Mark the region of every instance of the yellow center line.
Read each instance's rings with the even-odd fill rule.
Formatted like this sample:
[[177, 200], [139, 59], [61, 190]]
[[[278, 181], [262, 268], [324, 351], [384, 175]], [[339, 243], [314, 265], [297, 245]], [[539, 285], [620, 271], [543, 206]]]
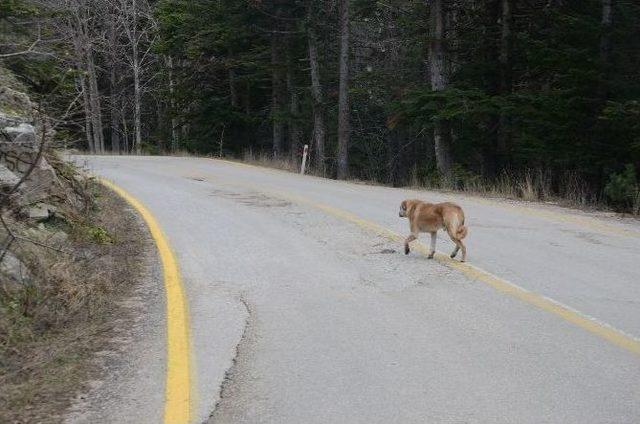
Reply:
[[[468, 277], [486, 284], [502, 292], [557, 316], [579, 327], [635, 354], [640, 355], [640, 342], [637, 338], [596, 319], [573, 309], [551, 298], [532, 292], [470, 264], [457, 261], [446, 255], [437, 253], [434, 257], [438, 262], [461, 272]], [[272, 192], [273, 194], [286, 199], [311, 206], [328, 214], [352, 223], [360, 227], [397, 242], [403, 242], [405, 237], [393, 231], [374, 222], [369, 221], [347, 211], [313, 201], [299, 196], [278, 192]], [[414, 249], [427, 256], [430, 252], [428, 247], [419, 242], [414, 243]]]
[[164, 281], [166, 296], [167, 354], [165, 389], [164, 424], [186, 424], [190, 422], [193, 397], [192, 396], [190, 337], [187, 303], [176, 260], [171, 248], [156, 219], [142, 203], [122, 188], [105, 179], [98, 179], [102, 184], [115, 192], [135, 208], [145, 221], [156, 244], [163, 268]]
[[[635, 238], [640, 237], [640, 231], [635, 229], [607, 223], [595, 218], [568, 214], [523, 205], [499, 202], [465, 193], [436, 192], [440, 195], [449, 198], [454, 197], [461, 198], [468, 202], [472, 202], [511, 211], [517, 211], [523, 214], [544, 219], [553, 222], [564, 222], [568, 223], [602, 233]], [[240, 167], [252, 168], [262, 172], [282, 174], [292, 174], [287, 171], [269, 168], [235, 161], [218, 159], [212, 159], [218, 162], [233, 165]], [[358, 189], [362, 189], [363, 185], [347, 181], [342, 183]], [[406, 188], [401, 190], [414, 191], [418, 197], [425, 191]], [[377, 188], [392, 189], [391, 187], [381, 186]], [[363, 187], [375, 187], [375, 186], [365, 185]]]
[[[459, 271], [470, 278], [488, 285], [499, 291], [552, 314], [589, 332], [611, 343], [635, 354], [640, 355], [640, 342], [638, 338], [586, 314], [582, 313], [551, 298], [530, 291], [516, 284], [501, 278], [471, 264], [460, 262], [442, 254], [436, 254], [435, 258], [439, 263]], [[274, 196], [286, 200], [318, 209], [330, 215], [351, 223], [396, 242], [403, 242], [406, 237], [372, 221], [367, 220], [345, 210], [314, 201], [310, 199], [287, 192], [272, 190], [253, 184], [234, 182], [227, 185], [243, 187]], [[414, 249], [424, 255], [429, 255], [429, 248], [419, 242], [414, 242]]]

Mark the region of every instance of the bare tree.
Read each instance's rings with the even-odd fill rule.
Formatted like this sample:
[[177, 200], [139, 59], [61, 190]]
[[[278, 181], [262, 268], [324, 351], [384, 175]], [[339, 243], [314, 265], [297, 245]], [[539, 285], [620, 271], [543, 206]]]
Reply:
[[143, 80], [149, 69], [152, 59], [152, 48], [154, 32], [156, 25], [150, 4], [147, 0], [114, 0], [115, 8], [119, 17], [125, 40], [125, 64], [130, 68], [133, 81], [134, 134], [133, 149], [137, 155], [141, 153], [142, 141], [142, 101], [145, 88]]
[[65, 36], [72, 43], [74, 53], [72, 61], [77, 70], [78, 76], [78, 81], [76, 85], [83, 98], [85, 121], [85, 131], [88, 146], [90, 151], [100, 153], [104, 151], [104, 140], [102, 118], [101, 97], [98, 87], [98, 78], [94, 58], [97, 47], [98, 37], [94, 26], [96, 19], [100, 12], [97, 8], [98, 4], [91, 0], [68, 0], [63, 3], [51, 2], [50, 7], [65, 18], [57, 21], [57, 30]]
[[119, 154], [121, 150], [121, 143], [119, 127], [121, 111], [119, 107], [119, 82], [118, 71], [120, 67], [120, 63], [119, 56], [120, 52], [118, 38], [120, 26], [113, 5], [110, 5], [109, 11], [110, 11], [107, 23], [107, 41], [106, 46], [109, 65], [109, 95], [110, 117], [110, 128], [111, 150], [114, 153]]

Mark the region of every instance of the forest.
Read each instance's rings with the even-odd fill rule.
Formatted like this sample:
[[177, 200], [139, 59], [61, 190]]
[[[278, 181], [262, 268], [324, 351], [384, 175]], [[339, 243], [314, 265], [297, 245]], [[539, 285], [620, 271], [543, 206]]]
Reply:
[[2, 0], [0, 7], [0, 66], [17, 75], [52, 120], [58, 120], [57, 144], [97, 153], [132, 154], [197, 154], [242, 159], [293, 169], [299, 163], [303, 145], [309, 144], [311, 173], [331, 178], [363, 180], [396, 186], [409, 185], [499, 194], [532, 200], [562, 199], [578, 205], [601, 205], [636, 214], [640, 213], [640, 188], [636, 171], [640, 170], [640, 2], [634, 0], [51, 0]]

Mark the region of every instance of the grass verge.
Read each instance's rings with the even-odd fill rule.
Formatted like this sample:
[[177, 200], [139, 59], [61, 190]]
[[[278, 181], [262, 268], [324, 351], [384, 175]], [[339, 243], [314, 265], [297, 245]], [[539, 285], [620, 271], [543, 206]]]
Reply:
[[57, 251], [30, 243], [20, 243], [14, 251], [27, 265], [32, 274], [29, 284], [10, 284], [4, 280], [0, 286], [0, 395], [0, 423], [60, 422], [64, 412], [77, 392], [85, 388], [85, 383], [97, 370], [92, 358], [94, 353], [108, 345], [112, 332], [111, 318], [119, 313], [117, 303], [133, 291], [141, 276], [142, 262], [151, 242], [144, 226], [133, 210], [119, 197], [96, 183], [92, 183], [92, 206], [83, 216], [72, 221], [67, 219], [51, 219], [36, 229], [13, 222], [16, 230], [47, 245], [55, 244]]

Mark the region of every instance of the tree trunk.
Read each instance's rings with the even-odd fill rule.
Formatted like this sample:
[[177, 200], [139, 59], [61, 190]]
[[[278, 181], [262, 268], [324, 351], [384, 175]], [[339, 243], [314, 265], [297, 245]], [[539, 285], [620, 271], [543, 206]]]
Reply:
[[350, 132], [350, 121], [349, 116], [350, 112], [348, 91], [349, 87], [349, 6], [349, 0], [340, 0], [340, 43], [339, 76], [339, 97], [338, 136], [337, 179], [347, 179], [349, 168], [348, 161], [348, 152]]
[[130, 135], [126, 117], [124, 113], [123, 114], [122, 112], [121, 117], [122, 122], [121, 127], [123, 131], [123, 135], [124, 139], [123, 142], [123, 147], [125, 152], [128, 153], [131, 151], [130, 148]]
[[277, 33], [272, 34], [271, 54], [272, 76], [272, 102], [271, 111], [273, 122], [273, 155], [276, 159], [281, 153], [284, 135], [284, 125], [282, 119], [282, 107], [283, 103], [282, 99], [283, 85], [282, 70], [281, 38]]
[[120, 154], [121, 146], [120, 148], [119, 116], [121, 112], [117, 106], [118, 100], [118, 81], [117, 77], [118, 65], [118, 54], [117, 50], [118, 42], [118, 27], [116, 13], [118, 12], [113, 8], [109, 8], [109, 14], [108, 33], [110, 69], [109, 87], [110, 127], [110, 137], [111, 151], [116, 154]]
[[239, 104], [239, 100], [235, 81], [235, 69], [233, 68], [229, 68], [228, 71], [229, 86], [230, 94], [230, 100], [232, 108], [237, 108]]
[[605, 66], [608, 66], [610, 61], [611, 45], [611, 33], [613, 21], [613, 12], [614, 0], [602, 0], [602, 16], [601, 23], [602, 33], [600, 41], [600, 59]]
[[131, 36], [130, 36], [132, 60], [132, 68], [134, 87], [134, 150], [137, 155], [141, 154], [141, 146], [142, 142], [141, 137], [141, 97], [140, 74], [141, 68], [139, 52], [138, 21], [138, 8], [136, 0], [132, 0], [131, 10], [132, 16]]
[[296, 164], [298, 160], [298, 153], [301, 147], [302, 133], [298, 122], [299, 116], [299, 100], [294, 81], [292, 65], [290, 59], [287, 74], [287, 86], [290, 98], [289, 130], [290, 146], [290, 156], [293, 164]]
[[308, 27], [308, 42], [310, 66], [311, 86], [311, 91], [313, 99], [313, 143], [316, 153], [316, 158], [318, 171], [324, 176], [326, 172], [326, 165], [325, 144], [326, 136], [325, 109], [322, 88], [320, 78], [320, 70], [317, 47], [317, 38], [313, 24], [311, 21], [312, 17], [310, 13]]
[[171, 151], [175, 153], [178, 149], [177, 121], [176, 116], [175, 93], [175, 86], [173, 60], [172, 56], [168, 56], [166, 60], [167, 60], [167, 66], [169, 74], [170, 107], [171, 121]]
[[85, 134], [87, 141], [87, 146], [90, 153], [96, 153], [96, 149], [94, 140], [93, 135], [91, 116], [91, 109], [89, 95], [89, 91], [87, 85], [86, 79], [83, 68], [79, 68], [79, 82], [80, 88], [82, 92], [84, 111], [85, 117]]
[[134, 90], [134, 127], [135, 139], [134, 141], [136, 154], [141, 154], [141, 99], [140, 76], [140, 72], [137, 44], [133, 43], [133, 68]]
[[[499, 65], [500, 69], [499, 92], [501, 96], [507, 96], [511, 91], [511, 23], [512, 19], [511, 0], [501, 0], [501, 10], [500, 14], [501, 28], [501, 34], [499, 52]], [[499, 116], [497, 137], [496, 160], [498, 170], [502, 170], [507, 166], [510, 148], [510, 121], [505, 112], [501, 111]]]
[[245, 114], [250, 115], [251, 115], [251, 85], [247, 80], [245, 83], [245, 92], [243, 97], [244, 99], [244, 108]]
[[[448, 83], [448, 74], [445, 49], [444, 44], [445, 31], [444, 24], [445, 23], [443, 5], [443, 0], [432, 0], [430, 3], [430, 33], [429, 54], [430, 78], [432, 90], [437, 91], [441, 91], [445, 89]], [[445, 120], [439, 120], [435, 123], [434, 134], [434, 143], [437, 168], [440, 174], [446, 179], [450, 179], [452, 163], [451, 156], [451, 133], [449, 123]]]
[[113, 153], [118, 154], [120, 153], [120, 136], [118, 128], [119, 128], [119, 116], [120, 112], [117, 104], [118, 102], [116, 90], [117, 90], [116, 67], [116, 62], [112, 60], [110, 72], [110, 118], [111, 122], [110, 126], [111, 142], [111, 149]]
[[600, 41], [600, 46], [599, 50], [602, 69], [602, 74], [601, 83], [599, 89], [599, 97], [604, 104], [609, 96], [609, 79], [611, 68], [611, 35], [613, 23], [613, 14], [614, 0], [602, 0], [601, 36]]
[[90, 46], [86, 46], [87, 74], [89, 90], [89, 95], [91, 112], [91, 116], [94, 144], [96, 152], [100, 153], [104, 153], [104, 140], [102, 118], [100, 95], [98, 87], [96, 70], [94, 64], [92, 51]]

